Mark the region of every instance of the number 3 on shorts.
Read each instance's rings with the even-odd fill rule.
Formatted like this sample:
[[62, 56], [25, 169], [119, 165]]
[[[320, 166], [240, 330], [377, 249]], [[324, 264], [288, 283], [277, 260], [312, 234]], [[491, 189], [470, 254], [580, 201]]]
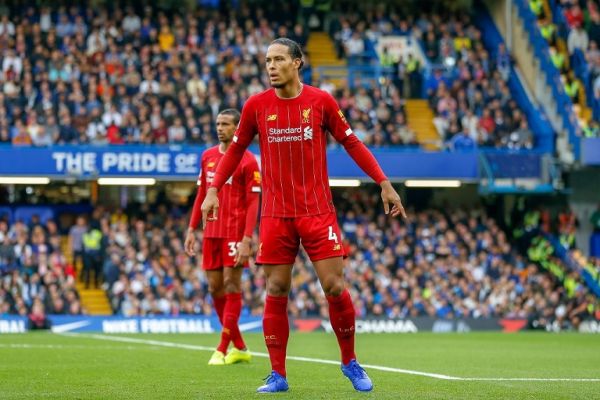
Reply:
[[338, 243], [338, 241], [337, 234], [333, 232], [333, 229], [331, 225], [328, 228], [329, 231], [328, 240], [332, 240], [336, 243]]
[[235, 256], [237, 247], [237, 243], [235, 242], [228, 242], [229, 250], [228, 256]]

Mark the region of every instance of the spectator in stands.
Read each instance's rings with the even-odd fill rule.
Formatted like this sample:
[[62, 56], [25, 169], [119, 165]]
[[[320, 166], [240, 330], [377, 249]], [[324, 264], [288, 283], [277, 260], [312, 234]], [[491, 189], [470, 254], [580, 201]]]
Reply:
[[584, 52], [588, 49], [589, 43], [589, 38], [587, 33], [580, 24], [576, 24], [571, 30], [568, 35], [567, 45], [568, 49], [569, 55], [573, 55], [576, 49], [578, 49]]
[[106, 127], [102, 121], [100, 108], [95, 107], [91, 109], [90, 119], [87, 125], [86, 132], [87, 139], [90, 143], [97, 144], [106, 144]]
[[32, 145], [32, 140], [24, 125], [23, 125], [21, 121], [17, 120], [14, 126], [14, 132], [12, 135], [12, 144], [15, 145], [28, 146]]
[[6, 221], [0, 220], [0, 273], [3, 273], [13, 269], [16, 267], [16, 259], [17, 255], [15, 254], [14, 247], [12, 246], [8, 231], [8, 224]]
[[584, 18], [581, 8], [576, 2], [569, 7], [565, 10], [565, 16], [568, 26], [572, 29], [583, 26]]
[[31, 312], [28, 316], [28, 330], [46, 329], [50, 329], [50, 322], [47, 317], [45, 313], [44, 306], [40, 299], [35, 298]]
[[543, 17], [544, 15], [544, 8], [543, 4], [544, 4], [543, 0], [529, 0], [529, 6], [532, 12], [539, 18]]
[[590, 67], [590, 71], [593, 78], [598, 74], [598, 69], [600, 58], [600, 50], [596, 41], [592, 40], [591, 39], [589, 47], [585, 55], [587, 61]]
[[407, 97], [413, 98], [421, 96], [421, 69], [419, 60], [410, 53], [409, 52], [406, 62], [405, 66], [409, 81], [410, 85], [409, 84], [410, 91]]
[[545, 18], [538, 20], [538, 24], [542, 37], [547, 41], [550, 46], [556, 46], [557, 34], [557, 29], [556, 25], [552, 23], [551, 19]]
[[92, 221], [87, 228], [88, 228], [82, 237], [83, 251], [83, 273], [82, 278], [86, 285], [86, 289], [90, 287], [91, 273], [94, 272], [95, 287], [99, 289], [104, 256], [102, 252], [102, 234], [98, 222]]
[[68, 235], [71, 253], [72, 260], [75, 265], [82, 265], [83, 263], [84, 248], [83, 245], [83, 236], [88, 230], [85, 217], [81, 215], [77, 217], [76, 222], [69, 230], [69, 235]]
[[365, 50], [364, 41], [362, 37], [360, 32], [354, 31], [349, 39], [347, 39], [344, 43], [345, 54], [348, 59], [349, 65], [357, 64], [362, 62], [362, 57]]
[[527, 120], [524, 117], [520, 122], [519, 127], [515, 131], [511, 132], [509, 136], [505, 138], [505, 143], [508, 148], [515, 149], [533, 149], [533, 136], [528, 126]]
[[566, 93], [571, 99], [574, 104], [578, 104], [580, 100], [580, 96], [582, 95], [581, 86], [579, 80], [575, 79], [573, 71], [569, 71], [569, 73], [563, 78], [565, 79], [564, 84], [564, 88]]
[[590, 12], [590, 20], [587, 27], [587, 32], [591, 43], [593, 41], [600, 44], [600, 13], [597, 9], [595, 12]]
[[186, 139], [186, 131], [182, 123], [181, 117], [175, 117], [173, 125], [168, 128], [168, 135], [170, 143], [184, 143]]
[[511, 57], [504, 44], [505, 43], [500, 43], [497, 50], [496, 55], [495, 65], [497, 69], [500, 73], [504, 81], [508, 81], [510, 75], [510, 71], [512, 63]]
[[462, 131], [456, 133], [447, 141], [447, 145], [450, 150], [457, 150], [461, 151], [474, 150], [476, 147], [476, 142], [472, 138], [469, 133], [468, 128], [464, 127]]

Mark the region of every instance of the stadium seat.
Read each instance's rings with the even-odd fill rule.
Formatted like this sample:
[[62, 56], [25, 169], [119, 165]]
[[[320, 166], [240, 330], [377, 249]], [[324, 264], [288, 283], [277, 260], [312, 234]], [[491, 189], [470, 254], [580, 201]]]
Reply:
[[0, 206], [0, 220], [6, 218], [7, 221], [10, 225], [13, 221], [13, 214], [12, 209], [8, 207]]
[[41, 223], [45, 223], [49, 220], [54, 219], [54, 211], [49, 207], [22, 206], [15, 209], [14, 216], [15, 221], [22, 221], [25, 223], [29, 223], [33, 216], [37, 215], [39, 218]]

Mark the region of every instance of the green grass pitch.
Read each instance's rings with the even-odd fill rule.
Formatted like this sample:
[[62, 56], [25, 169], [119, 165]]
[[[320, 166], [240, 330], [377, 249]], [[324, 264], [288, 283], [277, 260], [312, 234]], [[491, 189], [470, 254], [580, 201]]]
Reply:
[[[274, 396], [283, 399], [567, 399], [600, 399], [600, 337], [594, 335], [531, 333], [507, 334], [491, 333], [447, 334], [365, 334], [357, 336], [357, 353], [360, 362], [389, 370], [366, 368], [376, 387], [372, 393], [356, 393], [339, 369], [337, 344], [334, 336], [323, 333], [291, 333], [288, 355], [305, 358], [287, 361], [290, 392]], [[251, 350], [258, 353], [250, 364], [215, 367], [205, 365], [218, 339], [217, 335], [59, 335], [47, 333], [30, 333], [17, 335], [0, 335], [0, 399], [244, 399], [266, 396], [253, 393], [270, 370], [268, 360], [264, 355], [266, 350], [260, 334], [246, 334], [245, 338]], [[333, 365], [313, 360], [332, 360]]]

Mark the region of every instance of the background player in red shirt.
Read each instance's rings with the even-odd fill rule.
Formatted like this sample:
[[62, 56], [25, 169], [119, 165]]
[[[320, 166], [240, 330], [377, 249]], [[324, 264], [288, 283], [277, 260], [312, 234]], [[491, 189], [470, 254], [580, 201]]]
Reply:
[[[234, 173], [225, 183], [219, 195], [219, 200], [224, 205], [217, 222], [205, 226], [202, 250], [202, 267], [206, 272], [210, 291], [216, 311], [223, 328], [219, 345], [209, 361], [209, 365], [219, 365], [230, 364], [242, 361], [249, 362], [252, 355], [247, 349], [240, 332], [238, 322], [242, 305], [241, 288], [241, 279], [243, 268], [248, 262], [252, 234], [256, 224], [259, 201], [261, 178], [256, 159], [252, 153], [245, 151]], [[206, 195], [207, 187], [212, 183], [217, 166], [231, 143], [240, 115], [236, 109], [226, 109], [217, 116], [216, 123], [217, 133], [220, 144], [207, 150], [202, 154], [200, 175], [198, 181], [199, 185], [185, 242], [186, 251], [190, 256], [195, 254], [195, 230], [200, 222], [201, 214], [200, 206]], [[234, 348], [226, 352], [231, 341]]]
[[281, 38], [272, 42], [267, 51], [266, 64], [272, 88], [249, 98], [243, 108], [241, 120], [230, 147], [217, 169], [215, 177], [202, 206], [203, 222], [209, 226], [218, 218], [219, 202], [217, 194], [242, 158], [245, 150], [255, 135], [259, 135], [263, 176], [263, 194], [260, 230], [260, 241], [257, 263], [264, 266], [267, 291], [263, 320], [263, 331], [272, 366], [272, 372], [264, 385], [258, 388], [258, 392], [278, 392], [288, 390], [285, 365], [286, 350], [289, 333], [287, 302], [291, 284], [292, 266], [301, 243], [311, 259], [329, 304], [330, 319], [341, 350], [342, 371], [351, 381], [357, 391], [370, 391], [374, 385], [357, 362], [354, 351], [355, 309], [343, 279], [343, 261], [344, 251], [328, 181], [326, 157], [327, 132], [331, 133], [363, 170], [380, 185], [385, 212], [391, 211], [392, 216], [405, 215], [401, 200], [370, 151], [356, 137], [332, 96], [317, 88], [301, 84], [298, 73], [303, 64], [301, 48], [291, 39]]

